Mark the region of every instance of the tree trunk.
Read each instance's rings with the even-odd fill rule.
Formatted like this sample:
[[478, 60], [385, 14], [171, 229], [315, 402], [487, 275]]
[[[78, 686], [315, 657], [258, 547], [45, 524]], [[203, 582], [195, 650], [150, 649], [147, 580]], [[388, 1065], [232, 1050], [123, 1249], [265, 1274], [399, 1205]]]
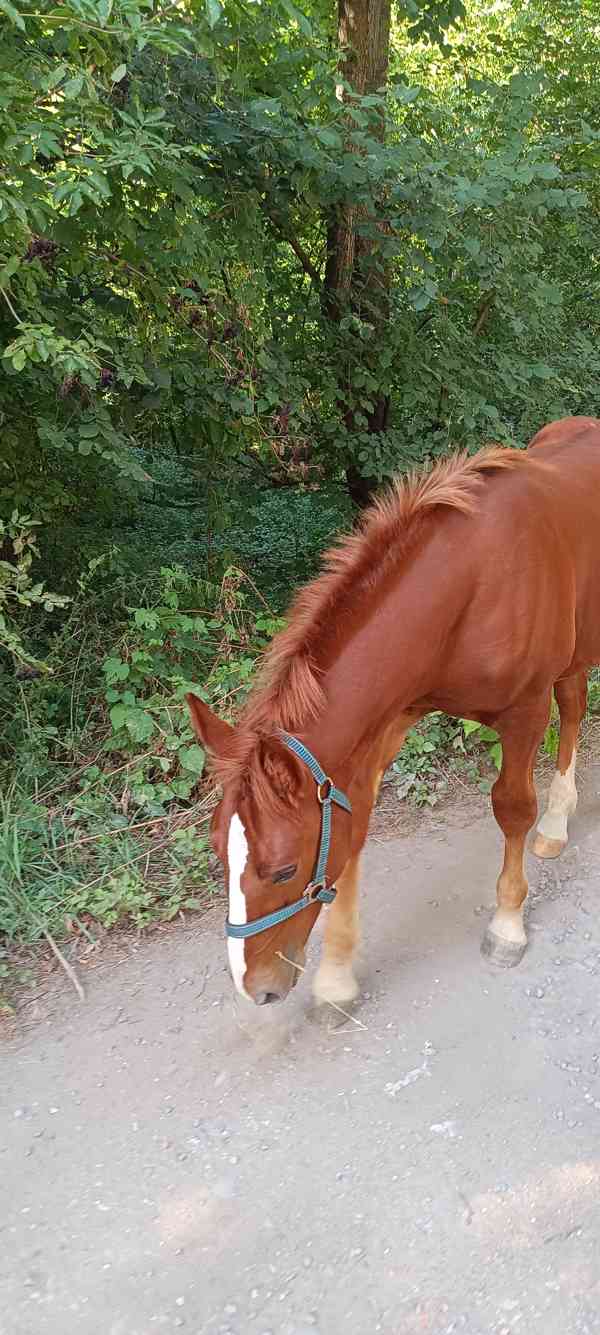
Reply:
[[[338, 324], [345, 310], [353, 309], [375, 326], [370, 352], [376, 358], [379, 341], [389, 315], [389, 274], [384, 260], [378, 256], [376, 237], [362, 235], [357, 229], [357, 223], [368, 221], [367, 213], [347, 204], [327, 220], [327, 257], [322, 311], [333, 324]], [[340, 72], [344, 82], [353, 90], [339, 89], [340, 98], [351, 104], [353, 92], [360, 96], [377, 92], [385, 87], [388, 72], [391, 0], [338, 0], [338, 44], [345, 50]], [[350, 458], [346, 470], [347, 483], [352, 499], [363, 506], [376, 488], [376, 479], [363, 476]], [[351, 368], [347, 368], [339, 383], [339, 400], [340, 412], [348, 433], [355, 430], [355, 407], [353, 402]], [[367, 414], [367, 430], [371, 435], [386, 430], [389, 413], [389, 398], [381, 392], [376, 398], [371, 412]], [[383, 115], [371, 130], [382, 142], [385, 134], [385, 121]]]

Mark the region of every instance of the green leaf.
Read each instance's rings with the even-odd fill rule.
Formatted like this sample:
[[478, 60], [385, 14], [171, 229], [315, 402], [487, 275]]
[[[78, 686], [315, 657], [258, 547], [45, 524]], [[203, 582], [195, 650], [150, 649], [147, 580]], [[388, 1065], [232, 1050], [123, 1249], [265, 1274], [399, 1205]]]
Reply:
[[135, 610], [134, 617], [136, 625], [150, 629], [156, 629], [159, 624], [159, 618], [156, 612], [145, 608], [139, 608]]
[[418, 289], [411, 296], [412, 305], [415, 311], [419, 312], [424, 310], [430, 306], [432, 299], [431, 295], [423, 289]]
[[137, 742], [143, 742], [148, 741], [155, 731], [155, 727], [154, 722], [150, 714], [145, 710], [137, 708], [130, 708], [125, 719], [125, 725], [133, 740]]
[[21, 257], [13, 254], [0, 271], [0, 287], [4, 288], [20, 267], [21, 261]]
[[70, 78], [64, 85], [62, 91], [66, 99], [73, 99], [79, 96], [84, 86], [85, 78], [83, 74]]
[[205, 11], [208, 24], [211, 29], [213, 29], [219, 21], [222, 15], [222, 5], [219, 0], [205, 0]]
[[104, 674], [109, 682], [125, 680], [128, 678], [130, 671], [129, 665], [121, 660], [113, 657], [105, 660], [103, 667]]
[[109, 715], [114, 732], [118, 732], [123, 727], [129, 711], [127, 707], [121, 703], [117, 703], [109, 710]]
[[60, 83], [67, 73], [67, 65], [63, 62], [61, 62], [44, 83], [47, 90], [52, 90]]
[[181, 748], [178, 752], [178, 758], [183, 768], [191, 771], [196, 774], [201, 775], [204, 769], [205, 761], [205, 751], [199, 746], [195, 744], [190, 746]]
[[123, 62], [113, 70], [110, 76], [111, 81], [113, 84], [121, 81], [124, 77], [127, 71], [127, 65]]
[[490, 748], [490, 758], [498, 770], [500, 770], [502, 763], [502, 745], [499, 741]]
[[342, 143], [341, 135], [335, 130], [325, 127], [318, 129], [317, 134], [318, 139], [324, 144], [329, 147], [335, 148], [339, 148]]
[[312, 26], [305, 14], [293, 3], [293, 0], [279, 0], [281, 8], [295, 21], [302, 32], [308, 37], [312, 37], [313, 33]]
[[25, 23], [21, 15], [15, 7], [10, 2], [10, 0], [0, 0], [0, 11], [4, 12], [14, 25], [22, 31], [25, 31]]
[[421, 90], [420, 86], [409, 86], [401, 84], [397, 84], [391, 90], [393, 97], [401, 103], [406, 104], [414, 102], [420, 94]]

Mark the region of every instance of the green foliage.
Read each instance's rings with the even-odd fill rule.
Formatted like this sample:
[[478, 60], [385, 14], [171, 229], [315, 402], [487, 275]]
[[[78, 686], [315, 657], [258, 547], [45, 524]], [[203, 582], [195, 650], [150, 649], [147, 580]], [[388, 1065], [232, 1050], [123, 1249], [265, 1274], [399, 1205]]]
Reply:
[[[244, 696], [257, 657], [280, 624], [271, 614], [248, 607], [241, 571], [227, 570], [219, 590], [210, 589], [176, 567], [163, 569], [154, 589], [149, 588], [141, 605], [125, 609], [121, 632], [108, 655], [102, 653], [102, 619], [95, 626], [90, 616], [91, 587], [96, 571], [91, 572], [70, 615], [76, 623], [85, 609], [89, 645], [85, 661], [72, 637], [68, 679], [49, 676], [28, 682], [25, 712], [13, 712], [13, 727], [4, 733], [5, 773], [19, 775], [7, 789], [0, 820], [0, 935], [33, 941], [48, 931], [61, 935], [93, 919], [108, 927], [125, 917], [140, 927], [205, 902], [208, 873], [206, 824], [213, 801], [198, 788], [206, 759], [192, 732], [183, 696], [202, 677], [204, 696], [225, 713]], [[212, 597], [214, 605], [201, 615], [194, 604]], [[0, 685], [4, 700], [10, 699], [11, 683], [8, 677]], [[64, 639], [59, 649], [63, 669], [68, 661]]]
[[[543, 422], [566, 413], [599, 413], [600, 347], [597, 229], [600, 126], [596, 88], [600, 38], [586, 5], [516, 0], [499, 7], [474, 0], [406, 0], [394, 7], [387, 89], [341, 100], [334, 4], [208, 0], [162, 8], [149, 0], [68, 0], [59, 7], [0, 0], [0, 710], [0, 770], [10, 799], [3, 819], [4, 931], [31, 935], [75, 917], [143, 922], [184, 905], [196, 863], [206, 876], [206, 847], [194, 844], [192, 815], [205, 764], [181, 700], [191, 682], [226, 715], [244, 698], [257, 660], [295, 586], [315, 573], [318, 553], [352, 517], [345, 482], [351, 471], [379, 481], [458, 446], [473, 449], [490, 437], [522, 445]], [[478, 725], [432, 718], [410, 737], [398, 763], [400, 783], [418, 802], [432, 801], [444, 781], [448, 756], [474, 776], [482, 747], [493, 767], [501, 761], [497, 738]], [[327, 280], [332, 234], [349, 223], [356, 261], [348, 291], [333, 302]], [[170, 833], [162, 850], [145, 820]], [[553, 721], [545, 745], [557, 744]]]
[[128, 821], [116, 805], [114, 785], [89, 769], [85, 780], [57, 814], [50, 812], [46, 802], [33, 800], [16, 788], [3, 801], [0, 813], [0, 932], [9, 941], [36, 941], [49, 932], [59, 938], [76, 931], [85, 936], [93, 920], [107, 927], [126, 919], [141, 928], [154, 921], [172, 918], [186, 908], [196, 908], [206, 901], [207, 859], [207, 837], [192, 824], [162, 822], [160, 826]]
[[35, 660], [25, 647], [15, 613], [22, 609], [40, 608], [47, 613], [64, 606], [70, 601], [68, 597], [48, 591], [42, 581], [34, 581], [31, 569], [34, 557], [39, 555], [34, 531], [39, 521], [13, 510], [9, 520], [5, 521], [0, 518], [0, 648], [19, 661], [34, 664]]
[[475, 784], [483, 791], [488, 792], [501, 764], [502, 753], [497, 734], [492, 730], [470, 720], [458, 719], [434, 712], [423, 719], [407, 736], [401, 751], [392, 766], [392, 773], [398, 776], [397, 793], [419, 807], [425, 806], [434, 807], [447, 790], [452, 774], [458, 772], [469, 782]]
[[[390, 53], [390, 91], [339, 103], [330, 14], [322, 4], [247, 6], [226, 2], [156, 11], [148, 1], [69, 0], [58, 15], [46, 3], [34, 15], [10, 3], [1, 14], [0, 340], [5, 374], [2, 389], [4, 494], [0, 474], [0, 514], [9, 517], [18, 487], [20, 509], [44, 519], [50, 511], [73, 520], [93, 503], [108, 507], [118, 477], [153, 486], [138, 451], [151, 441], [188, 459], [190, 471], [207, 486], [228, 486], [245, 468], [268, 480], [338, 479], [350, 462], [377, 479], [459, 443], [471, 448], [488, 435], [523, 441], [541, 421], [565, 411], [593, 411], [599, 372], [595, 219], [599, 131], [593, 108], [597, 39], [574, 6], [482, 8], [481, 4], [408, 4], [397, 12]], [[357, 231], [366, 249], [363, 292], [332, 320], [324, 301], [326, 219], [358, 209]], [[386, 336], [375, 340], [370, 273], [380, 260], [390, 273]], [[567, 97], [560, 40], [567, 22], [574, 64]], [[392, 398], [386, 428], [374, 432], [369, 418], [381, 396]]]
[[415, 728], [409, 732], [399, 755], [392, 766], [392, 773], [398, 776], [397, 793], [400, 798], [407, 798], [417, 806], [435, 806], [446, 789], [447, 783], [445, 760], [449, 750], [463, 750], [461, 727], [460, 722], [435, 712], [428, 716]]

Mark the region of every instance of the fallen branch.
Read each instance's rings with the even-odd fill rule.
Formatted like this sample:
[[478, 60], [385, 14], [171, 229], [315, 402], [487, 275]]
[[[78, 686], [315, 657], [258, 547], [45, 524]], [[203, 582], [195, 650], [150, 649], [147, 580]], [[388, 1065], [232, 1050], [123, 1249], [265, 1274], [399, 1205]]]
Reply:
[[44, 930], [44, 936], [59, 963], [74, 987], [81, 1001], [85, 1001], [85, 994], [84, 989], [73, 968], [60, 949], [49, 932]]

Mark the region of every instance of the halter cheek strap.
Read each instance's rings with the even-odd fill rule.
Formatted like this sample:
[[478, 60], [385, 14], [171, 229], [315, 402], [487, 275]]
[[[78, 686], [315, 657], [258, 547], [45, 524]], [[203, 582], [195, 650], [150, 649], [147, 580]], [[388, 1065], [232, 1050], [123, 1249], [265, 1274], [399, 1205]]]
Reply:
[[226, 936], [235, 939], [246, 939], [285, 921], [315, 902], [330, 903], [336, 898], [336, 886], [326, 887], [326, 872], [331, 840], [331, 810], [333, 802], [350, 814], [352, 810], [350, 800], [342, 791], [336, 788], [315, 757], [300, 740], [282, 731], [279, 735], [282, 741], [309, 769], [317, 785], [317, 799], [321, 807], [321, 828], [319, 849], [314, 874], [300, 899], [244, 925], [226, 922]]

